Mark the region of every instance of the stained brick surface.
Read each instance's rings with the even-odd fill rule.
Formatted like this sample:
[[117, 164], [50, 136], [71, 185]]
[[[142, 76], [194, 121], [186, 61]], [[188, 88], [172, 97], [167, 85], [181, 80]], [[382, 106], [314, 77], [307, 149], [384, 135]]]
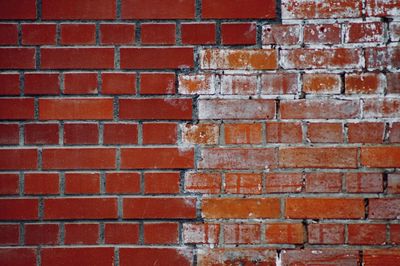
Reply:
[[292, 266], [296, 265], [391, 266], [400, 265], [400, 83], [400, 0], [0, 0], [0, 265], [46, 266], [51, 265], [200, 265], [247, 265]]

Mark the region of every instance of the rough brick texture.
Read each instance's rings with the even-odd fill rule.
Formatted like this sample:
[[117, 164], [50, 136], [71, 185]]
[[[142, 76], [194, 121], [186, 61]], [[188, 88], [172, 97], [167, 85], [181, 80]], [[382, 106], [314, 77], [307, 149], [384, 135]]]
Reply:
[[391, 266], [400, 264], [400, 0], [0, 0], [0, 265], [48, 266], [67, 265], [183, 265], [245, 265], [292, 266], [296, 265]]

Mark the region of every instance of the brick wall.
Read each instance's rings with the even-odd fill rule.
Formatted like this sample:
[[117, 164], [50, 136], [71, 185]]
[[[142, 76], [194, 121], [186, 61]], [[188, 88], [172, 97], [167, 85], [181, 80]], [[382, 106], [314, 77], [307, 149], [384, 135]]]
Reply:
[[19, 0], [0, 0], [0, 265], [46, 266], [51, 265], [232, 265], [400, 265], [400, 171], [400, 0]]

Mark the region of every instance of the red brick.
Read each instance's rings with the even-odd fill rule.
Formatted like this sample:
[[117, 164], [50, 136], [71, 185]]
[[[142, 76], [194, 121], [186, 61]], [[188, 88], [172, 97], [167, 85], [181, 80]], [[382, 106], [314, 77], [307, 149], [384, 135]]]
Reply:
[[88, 73], [74, 72], [64, 73], [64, 94], [97, 94], [98, 90], [97, 77], [97, 73]]
[[19, 199], [15, 198], [13, 199], [7, 198], [9, 199], [0, 199], [0, 206], [2, 211], [0, 213], [0, 220], [33, 220], [38, 219], [38, 206], [39, 204], [38, 199]]
[[267, 122], [266, 127], [266, 141], [269, 143], [302, 143], [302, 130], [301, 123], [297, 122]]
[[263, 34], [262, 38], [263, 44], [294, 45], [299, 43], [300, 39], [300, 26], [298, 25], [282, 25], [275, 24], [271, 25], [265, 25], [263, 28]]
[[42, 4], [42, 18], [45, 20], [74, 20], [103, 19], [116, 19], [116, 2], [112, 0], [69, 0], [44, 0]]
[[174, 98], [147, 98], [145, 99], [119, 99], [119, 109], [120, 119], [129, 119], [152, 120], [156, 119], [165, 120], [192, 120], [192, 99], [186, 98], [182, 98], [178, 99]]
[[349, 123], [348, 126], [348, 133], [349, 143], [381, 143], [383, 142], [384, 134], [384, 127], [385, 127], [384, 123], [364, 122], [362, 123]]
[[220, 80], [221, 86], [221, 92], [222, 94], [245, 95], [252, 95], [257, 94], [257, 83], [258, 83], [256, 75], [223, 75]]
[[369, 199], [369, 210], [368, 215], [369, 219], [397, 219], [400, 215], [400, 199], [396, 198], [391, 198], [393, 199]]
[[177, 141], [177, 124], [175, 123], [144, 123], [142, 126], [143, 144], [175, 144]]
[[276, 109], [274, 100], [264, 99], [247, 100], [227, 99], [215, 99], [205, 100], [198, 100], [198, 105], [199, 119], [216, 119], [239, 120], [257, 120], [272, 119], [274, 118]]
[[41, 67], [44, 69], [97, 69], [114, 68], [114, 48], [57, 48], [41, 48]]
[[216, 76], [212, 74], [186, 74], [184, 75], [179, 75], [179, 83], [178, 92], [181, 94], [215, 94], [216, 82]]
[[225, 173], [225, 192], [229, 194], [261, 194], [262, 190], [262, 183], [263, 183], [261, 174], [243, 173]]
[[192, 264], [192, 250], [188, 248], [168, 248], [146, 247], [126, 248], [122, 247], [124, 248], [120, 248], [120, 265], [125, 266], [132, 265], [132, 262], [140, 262], [141, 265], [155, 265], [161, 261], [167, 265], [173, 265], [188, 266]]
[[[155, 219], [157, 218], [162, 219], [185, 219], [196, 218], [196, 198], [189, 197], [181, 198], [154, 198], [149, 197], [145, 198], [124, 198], [123, 203], [123, 219]], [[147, 208], [143, 208], [144, 205]]]
[[116, 152], [114, 148], [49, 148], [43, 150], [43, 168], [46, 169], [94, 169], [114, 169], [116, 165]]
[[361, 147], [361, 163], [363, 166], [381, 168], [388, 168], [393, 167], [395, 168], [400, 166], [400, 147]]
[[25, 194], [30, 195], [38, 195], [55, 194], [59, 194], [59, 188], [60, 182], [58, 173], [25, 173], [24, 178], [24, 190]]
[[50, 99], [39, 99], [39, 120], [83, 120], [88, 119], [109, 120], [113, 119], [113, 99], [109, 98], [67, 98], [69, 99], [61, 98], [54, 98]]
[[332, 147], [318, 148], [314, 148], [279, 148], [279, 163], [280, 167], [287, 168], [357, 168], [357, 148], [338, 148]]
[[308, 242], [311, 244], [343, 244], [344, 242], [344, 231], [345, 233], [344, 225], [340, 224], [321, 224], [315, 223], [317, 224], [309, 224], [308, 227]]
[[140, 94], [146, 95], [149, 94], [174, 94], [175, 92], [175, 74], [173, 73], [156, 73], [152, 72], [154, 73], [141, 73], [140, 76]]
[[139, 240], [139, 224], [137, 223], [106, 223], [105, 226], [104, 239], [105, 237], [105, 244], [137, 244]]
[[281, 50], [281, 64], [284, 69], [331, 69], [344, 68], [348, 69], [353, 68], [360, 68], [362, 60], [361, 54], [362, 50], [361, 49], [347, 48], [313, 49], [307, 48], [298, 48], [300, 49], [286, 50]]
[[323, 0], [318, 2], [311, 0], [283, 0], [282, 7], [282, 19], [307, 19], [330, 18], [352, 18], [361, 17], [362, 13], [362, 0], [347, 1], [349, 0]]
[[252, 18], [257, 19], [273, 19], [277, 17], [275, 10], [276, 6], [275, 1], [269, 0], [237, 0], [233, 1], [225, 0], [204, 0], [202, 3], [202, 18], [207, 19], [213, 18], [216, 19], [248, 19]]
[[364, 22], [360, 23], [347, 23], [346, 40], [349, 43], [357, 43], [376, 42], [380, 42], [384, 41], [384, 24], [381, 22]]
[[207, 194], [217, 194], [221, 192], [221, 186], [222, 184], [221, 175], [216, 173], [217, 174], [209, 173], [199, 173], [189, 172], [185, 174], [185, 191], [187, 192]]
[[275, 94], [279, 95], [282, 94], [296, 94], [298, 90], [299, 86], [298, 84], [299, 80], [299, 75], [295, 73], [277, 72], [279, 73], [266, 73], [261, 75], [261, 93], [266, 95]]
[[34, 0], [23, 0], [19, 1], [3, 1], [0, 5], [0, 20], [21, 20], [36, 19], [36, 1]]
[[307, 24], [305, 25], [304, 26], [304, 33], [303, 39], [304, 37], [304, 43], [309, 44], [339, 44], [341, 41], [341, 26], [338, 24]]
[[222, 23], [221, 28], [221, 41], [223, 45], [252, 45], [256, 44], [256, 39], [257, 27], [255, 23]]
[[25, 245], [55, 245], [59, 243], [59, 225], [57, 224], [45, 224], [42, 223], [38, 224], [26, 224], [24, 225], [25, 231]]
[[14, 144], [14, 145], [19, 143], [19, 125], [17, 124], [0, 124], [0, 144], [3, 145], [10, 145]]
[[343, 125], [340, 123], [310, 123], [309, 125], [308, 123], [307, 136], [309, 141], [315, 143], [343, 143], [344, 138], [343, 135]]
[[323, 99], [302, 99], [298, 100], [283, 100], [280, 105], [281, 117], [283, 119], [345, 119], [358, 118], [360, 114], [360, 105], [358, 100], [351, 100], [331, 99], [327, 100]]
[[54, 23], [29, 23], [25, 24], [22, 24], [22, 44], [25, 45], [55, 45], [56, 43], [56, 24]]
[[187, 144], [216, 144], [218, 143], [219, 133], [219, 125], [215, 124], [185, 124], [182, 128], [182, 134], [183, 142]]
[[345, 77], [345, 84], [346, 88], [345, 89], [346, 94], [376, 94], [381, 93], [384, 86], [384, 74], [368, 73], [359, 73], [357, 74], [347, 74]]
[[400, 250], [398, 249], [384, 249], [368, 250], [368, 249], [363, 251], [363, 262], [365, 266], [378, 266], [382, 265], [389, 266], [395, 266], [397, 265], [399, 260], [400, 260]]
[[55, 95], [60, 93], [59, 74], [50, 73], [25, 73], [24, 90], [24, 95], [39, 95], [46, 94]]
[[96, 42], [96, 24], [61, 24], [60, 29], [61, 29], [60, 36], [60, 44], [63, 45], [90, 45], [90, 44], [94, 45]]
[[0, 176], [0, 195], [15, 194], [13, 195], [18, 194], [19, 190], [19, 175], [17, 174], [13, 174], [1, 173]]
[[302, 174], [294, 173], [268, 173], [266, 176], [266, 192], [269, 193], [297, 193], [302, 191], [303, 183], [303, 178]]
[[364, 218], [364, 203], [362, 199], [336, 198], [287, 198], [285, 206], [285, 217], [293, 219], [307, 218], [320, 219], [338, 219], [342, 218], [347, 219], [357, 219]]
[[259, 244], [261, 237], [261, 231], [260, 224], [223, 224], [222, 226], [224, 238], [224, 244]]
[[179, 172], [146, 172], [144, 175], [144, 192], [147, 194], [178, 194], [180, 189], [180, 176]]
[[193, 19], [195, 15], [195, 4], [194, 0], [183, 0], [179, 1], [171, 0], [150, 0], [146, 1], [136, 0], [122, 0], [122, 18], [125, 19]]
[[140, 191], [140, 177], [139, 173], [133, 172], [113, 172], [111, 173], [107, 173], [106, 176], [106, 185], [105, 187], [106, 193], [111, 194], [130, 194], [139, 193]]
[[238, 263], [242, 263], [244, 265], [257, 265], [257, 263], [260, 265], [275, 265], [276, 259], [276, 251], [271, 249], [255, 247], [245, 248], [241, 247], [229, 248], [207, 248], [203, 247], [203, 248], [198, 249], [198, 265], [204, 266], [209, 265], [241, 265]]
[[200, 67], [207, 70], [216, 69], [249, 70], [272, 70], [278, 68], [277, 55], [277, 51], [270, 49], [205, 49], [200, 51]]
[[103, 23], [105, 24], [100, 24], [100, 43], [104, 45], [114, 45], [129, 44], [133, 44], [135, 41], [135, 28], [136, 30], [135, 24], [125, 24], [121, 23], [115, 24], [107, 24]]
[[342, 188], [342, 174], [340, 173], [308, 173], [306, 174], [305, 185], [305, 191], [309, 193], [336, 193], [341, 192]]
[[[19, 224], [1, 224], [0, 227], [0, 235], [2, 236], [0, 240], [0, 244], [3, 245], [17, 245], [19, 242]], [[1, 250], [0, 253], [1, 255]], [[1, 262], [1, 258], [0, 260]]]
[[271, 148], [207, 148], [201, 150], [201, 156], [199, 160], [198, 167], [201, 169], [251, 169], [253, 170], [258, 169], [275, 168], [277, 163], [276, 153], [275, 149]]
[[262, 125], [259, 123], [256, 124], [255, 123], [251, 124], [224, 124], [225, 138], [225, 144], [262, 144]]
[[0, 26], [0, 45], [17, 45], [18, 43], [18, 35], [17, 24], [13, 23], [1, 23]]
[[261, 218], [280, 218], [280, 200], [277, 198], [256, 198], [252, 199], [248, 198], [203, 198], [202, 203], [202, 217], [209, 219], [236, 219], [244, 218], [242, 219]]
[[[398, 174], [389, 174], [387, 183], [388, 181], [387, 187], [388, 193], [395, 194], [400, 194], [400, 175]], [[400, 238], [400, 233], [399, 236]]]
[[187, 47], [178, 47], [158, 48], [120, 48], [121, 68], [124, 69], [175, 69], [192, 68], [194, 65], [194, 55], [193, 48]]
[[65, 194], [98, 194], [100, 191], [100, 175], [97, 173], [66, 173], [65, 176]]
[[391, 224], [390, 227], [390, 238], [391, 244], [399, 244], [400, 242], [400, 225], [398, 224]]
[[0, 106], [2, 107], [0, 110], [0, 119], [5, 120], [27, 120], [34, 119], [34, 99], [32, 98], [1, 98], [0, 101]]
[[396, 68], [400, 67], [400, 47], [396, 46], [392, 47], [378, 47], [366, 48], [365, 51], [365, 55], [366, 67], [369, 68]]
[[59, 142], [59, 125], [56, 123], [47, 124], [41, 123], [37, 123], [33, 124], [25, 124], [25, 135], [24, 133], [25, 138], [24, 142], [29, 145], [46, 144], [58, 144]]
[[20, 85], [19, 76], [21, 76], [17, 73], [1, 73], [0, 76], [0, 95], [19, 95], [20, 93]]
[[33, 170], [37, 168], [38, 162], [38, 155], [36, 149], [0, 149], [0, 170]]
[[303, 74], [303, 91], [308, 94], [340, 94], [341, 90], [341, 79], [340, 75], [336, 74], [319, 74], [316, 73], [312, 74]]
[[99, 224], [83, 223], [65, 223], [64, 226], [65, 233], [64, 239], [64, 243], [67, 245], [75, 244], [86, 245], [98, 244], [99, 242]]
[[281, 257], [282, 265], [323, 265], [327, 263], [334, 265], [358, 265], [360, 262], [359, 254], [358, 250], [340, 249], [318, 249], [320, 250], [312, 249], [303, 249], [301, 250], [282, 250]]
[[101, 266], [112, 265], [114, 262], [114, 248], [108, 247], [104, 247], [88, 248], [90, 247], [68, 248], [61, 247], [53, 248], [46, 248], [41, 248], [41, 263], [43, 266], [47, 266], [59, 264], [61, 262], [65, 262], [69, 263], [73, 265], [96, 265]]
[[176, 25], [172, 23], [144, 23], [142, 24], [141, 25], [141, 43], [144, 44], [150, 44], [157, 45], [155, 44], [164, 45], [171, 45], [175, 44], [176, 40], [175, 37], [176, 29]]
[[109, 94], [113, 95], [124, 94], [135, 94], [136, 90], [136, 74], [134, 73], [119, 73], [111, 72], [109, 73], [102, 73], [102, 94]]
[[147, 244], [177, 244], [178, 242], [178, 224], [176, 223], [145, 223], [144, 226], [144, 243]]
[[300, 244], [304, 243], [304, 229], [303, 224], [299, 223], [294, 224], [284, 223], [278, 223], [274, 224], [267, 224], [265, 234], [266, 242], [270, 244]]
[[24, 266], [33, 266], [37, 265], [36, 262], [36, 249], [32, 248], [1, 248], [0, 251], [0, 263], [3, 265]]
[[348, 224], [348, 243], [352, 245], [382, 245], [386, 243], [386, 224]]
[[392, 143], [400, 143], [400, 123], [396, 122], [395, 122], [391, 124], [389, 130], [389, 142]]
[[219, 243], [220, 226], [219, 224], [201, 223], [193, 223], [191, 224], [185, 223], [184, 222], [182, 232], [183, 230], [183, 239], [184, 243], [203, 244], [215, 244]]
[[104, 124], [104, 132], [103, 143], [106, 144], [136, 144], [138, 140], [137, 124], [131, 124], [111, 123], [108, 123]]
[[377, 16], [381, 17], [392, 16], [398, 16], [399, 6], [399, 1], [397, 0], [367, 0], [366, 3], [366, 7], [367, 15], [370, 16]]
[[400, 93], [400, 73], [387, 73], [386, 78], [387, 76], [387, 89], [388, 93], [391, 93], [396, 94]]
[[96, 123], [68, 123], [64, 124], [64, 144], [70, 145], [83, 144], [98, 144], [98, 124]]
[[194, 153], [193, 149], [187, 149], [185, 150], [177, 148], [121, 148], [121, 169], [139, 169], [143, 168], [148, 169], [171, 169], [180, 168], [184, 169], [188, 168], [192, 168], [194, 163]]
[[182, 44], [186, 44], [184, 45], [191, 44], [195, 45], [198, 44], [215, 44], [216, 42], [216, 27], [215, 23], [209, 23], [203, 22], [205, 23], [182, 23], [181, 26], [181, 30]]
[[117, 198], [48, 198], [44, 200], [44, 219], [47, 220], [72, 219], [70, 220], [83, 219], [113, 219], [117, 218]]
[[400, 113], [400, 99], [398, 98], [393, 98], [379, 99], [369, 98], [364, 100], [364, 118], [398, 118]]
[[35, 69], [36, 63], [36, 57], [34, 48], [16, 48], [2, 47], [0, 50], [0, 69]]

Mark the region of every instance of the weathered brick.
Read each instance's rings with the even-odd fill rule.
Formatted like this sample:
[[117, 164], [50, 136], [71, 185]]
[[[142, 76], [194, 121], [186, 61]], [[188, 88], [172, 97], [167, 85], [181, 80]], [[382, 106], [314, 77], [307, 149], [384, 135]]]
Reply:
[[200, 65], [202, 69], [217, 69], [260, 70], [269, 70], [278, 68], [277, 57], [277, 51], [268, 49], [258, 49], [260, 50], [252, 49], [206, 49], [200, 51]]
[[357, 168], [357, 148], [292, 148], [279, 148], [279, 165], [284, 168]]
[[277, 164], [277, 161], [275, 149], [271, 148], [206, 148], [201, 150], [201, 155], [200, 159], [198, 163], [198, 167], [202, 169], [257, 169], [261, 170], [264, 169], [275, 168]]
[[219, 219], [223, 218], [227, 219], [232, 218], [241, 218], [245, 219], [254, 218], [278, 218], [280, 215], [280, 200], [277, 198], [258, 198], [254, 199], [246, 198], [204, 198], [202, 202], [202, 216], [205, 218], [210, 218]]
[[362, 199], [336, 198], [286, 198], [285, 217], [295, 219], [303, 218], [330, 219], [359, 219], [364, 217], [364, 203]]
[[247, 120], [257, 120], [270, 119], [274, 118], [276, 108], [274, 100], [263, 99], [247, 100], [225, 99], [212, 99], [208, 100], [204, 99], [205, 100], [199, 100], [198, 103], [199, 119], [216, 119]]

